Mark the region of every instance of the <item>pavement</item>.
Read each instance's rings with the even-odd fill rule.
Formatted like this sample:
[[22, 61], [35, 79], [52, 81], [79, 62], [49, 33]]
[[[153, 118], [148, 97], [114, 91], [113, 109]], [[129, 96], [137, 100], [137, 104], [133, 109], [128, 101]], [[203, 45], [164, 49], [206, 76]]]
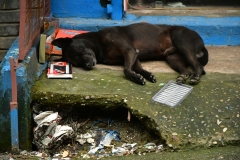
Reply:
[[[137, 118], [150, 130], [154, 132], [165, 142], [167, 146], [173, 150], [184, 151], [201, 148], [204, 149], [215, 147], [220, 149], [224, 146], [240, 146], [240, 140], [240, 69], [239, 65], [240, 59], [240, 46], [207, 46], [209, 53], [209, 63], [204, 67], [207, 74], [202, 76], [200, 84], [193, 86], [193, 90], [176, 108], [172, 108], [166, 105], [151, 101], [152, 97], [167, 83], [171, 80], [175, 80], [178, 74], [171, 69], [165, 62], [158, 61], [152, 62], [143, 62], [143, 68], [152, 72], [157, 78], [157, 83], [152, 83], [148, 82], [143, 86], [138, 85], [126, 79], [122, 70], [122, 66], [108, 66], [99, 64], [91, 71], [86, 71], [80, 68], [73, 68], [74, 78], [70, 80], [62, 79], [47, 79], [45, 71], [35, 84], [32, 90], [32, 101], [44, 106], [59, 107], [68, 105], [81, 107], [88, 106], [93, 106], [100, 107], [104, 109], [116, 109], [119, 107], [127, 108], [131, 115]], [[237, 154], [239, 150], [234, 151]], [[125, 116], [127, 120], [127, 112]]]

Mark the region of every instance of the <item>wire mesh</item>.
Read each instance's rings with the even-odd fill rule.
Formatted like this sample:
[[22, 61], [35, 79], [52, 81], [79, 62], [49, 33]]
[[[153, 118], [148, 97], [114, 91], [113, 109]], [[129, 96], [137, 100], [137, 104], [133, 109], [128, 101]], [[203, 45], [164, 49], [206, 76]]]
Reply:
[[171, 107], [175, 107], [181, 103], [191, 92], [193, 89], [193, 87], [191, 86], [186, 85], [172, 81], [169, 81], [158, 93], [154, 95], [152, 99], [157, 102], [164, 104], [165, 104]]

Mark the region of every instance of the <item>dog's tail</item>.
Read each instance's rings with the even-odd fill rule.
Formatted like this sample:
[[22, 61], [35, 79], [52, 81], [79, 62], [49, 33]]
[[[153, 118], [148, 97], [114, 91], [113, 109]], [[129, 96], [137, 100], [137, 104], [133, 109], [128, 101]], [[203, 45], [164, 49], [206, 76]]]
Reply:
[[196, 55], [199, 62], [202, 66], [205, 66], [208, 62], [208, 51], [204, 46], [201, 51], [196, 54], [198, 55]]

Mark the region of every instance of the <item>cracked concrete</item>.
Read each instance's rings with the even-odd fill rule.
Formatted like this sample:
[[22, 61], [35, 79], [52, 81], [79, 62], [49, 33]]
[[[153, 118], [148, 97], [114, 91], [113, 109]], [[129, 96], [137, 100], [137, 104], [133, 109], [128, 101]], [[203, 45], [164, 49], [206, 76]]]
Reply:
[[203, 76], [199, 84], [193, 87], [193, 91], [180, 105], [175, 108], [151, 101], [152, 96], [160, 90], [167, 82], [176, 78], [178, 74], [171, 69], [165, 62], [144, 62], [142, 67], [154, 73], [157, 78], [157, 83], [153, 83], [147, 82], [145, 86], [140, 86], [126, 79], [122, 71], [122, 66], [115, 66], [97, 65], [95, 69], [91, 71], [86, 71], [80, 68], [73, 68], [74, 76], [73, 80], [57, 79], [47, 79], [45, 71], [36, 83], [32, 90], [32, 100], [42, 105], [59, 107], [64, 104], [83, 106], [99, 106], [104, 108], [113, 109], [120, 106], [128, 108], [132, 115], [140, 119], [149, 129], [153, 129], [166, 143], [170, 148], [177, 149], [186, 150], [194, 148], [206, 148], [215, 146], [236, 145], [240, 144], [240, 87], [240, 69], [239, 65], [240, 59], [240, 47], [225, 46], [219, 47], [207, 46], [209, 53], [209, 62], [205, 68], [207, 74]]

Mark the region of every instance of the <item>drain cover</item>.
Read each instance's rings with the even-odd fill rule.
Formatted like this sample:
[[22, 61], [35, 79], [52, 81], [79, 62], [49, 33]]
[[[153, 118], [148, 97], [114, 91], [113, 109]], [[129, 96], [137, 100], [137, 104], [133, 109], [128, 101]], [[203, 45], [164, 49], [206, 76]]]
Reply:
[[171, 106], [172, 108], [175, 107], [181, 103], [191, 92], [193, 88], [192, 86], [187, 85], [175, 82], [176, 81], [169, 81], [159, 92], [154, 95], [152, 99], [157, 102]]

